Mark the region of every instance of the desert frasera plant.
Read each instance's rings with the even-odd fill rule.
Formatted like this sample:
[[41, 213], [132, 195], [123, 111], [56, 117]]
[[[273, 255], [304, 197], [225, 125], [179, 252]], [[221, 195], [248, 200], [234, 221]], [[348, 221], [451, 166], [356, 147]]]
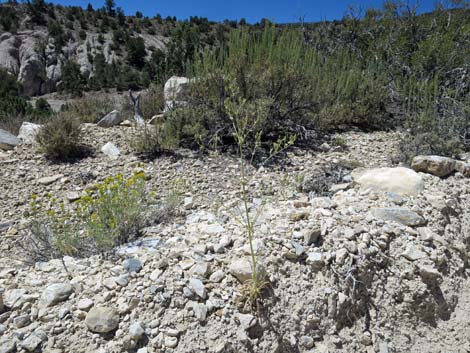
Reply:
[[[269, 101], [262, 99], [250, 102], [243, 98], [235, 79], [227, 76], [229, 98], [225, 102], [225, 107], [232, 125], [232, 133], [238, 147], [238, 155], [240, 166], [240, 190], [242, 206], [242, 223], [245, 229], [250, 251], [252, 272], [252, 278], [243, 285], [243, 293], [251, 307], [258, 305], [265, 291], [270, 284], [264, 272], [259, 271], [257, 256], [254, 247], [255, 227], [257, 215], [252, 216], [249, 205], [250, 201], [249, 178], [247, 171], [247, 166], [252, 163], [261, 146], [261, 136], [264, 134], [262, 128], [267, 117], [267, 111], [265, 108]], [[290, 136], [282, 139], [274, 143], [268, 156], [265, 161], [275, 156], [295, 142], [295, 136]]]

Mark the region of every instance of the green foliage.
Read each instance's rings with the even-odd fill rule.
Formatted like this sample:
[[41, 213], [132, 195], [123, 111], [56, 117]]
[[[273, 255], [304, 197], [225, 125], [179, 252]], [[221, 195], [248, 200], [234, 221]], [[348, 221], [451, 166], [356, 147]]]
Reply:
[[93, 94], [91, 95], [87, 95], [78, 100], [73, 101], [68, 103], [62, 107], [62, 110], [67, 116], [72, 117], [76, 120], [85, 123], [95, 123], [105, 115], [116, 108], [116, 101], [106, 96], [97, 94]]
[[49, 115], [53, 112], [52, 111], [51, 107], [47, 101], [47, 100], [41, 97], [41, 98], [38, 99], [35, 104], [35, 107], [38, 112], [42, 114]]
[[[37, 195], [33, 195], [28, 215], [29, 221], [28, 227], [29, 233], [20, 244], [29, 255], [32, 261], [47, 261], [51, 259], [61, 257], [65, 255], [70, 256], [74, 256], [84, 251], [85, 245], [74, 220], [75, 216], [65, 210], [65, 206], [63, 202], [59, 202], [54, 198], [49, 195], [43, 202], [39, 200]], [[55, 210], [51, 205], [57, 205], [59, 209]]]
[[62, 113], [52, 118], [42, 125], [39, 131], [36, 139], [39, 145], [39, 149], [49, 158], [55, 160], [67, 160], [80, 157], [85, 153], [85, 150], [81, 143], [82, 132], [80, 122], [73, 117]]
[[107, 177], [104, 182], [96, 185], [91, 189], [87, 190], [87, 196], [82, 197], [78, 202], [79, 205], [78, 212], [84, 223], [84, 227], [87, 237], [94, 240], [95, 246], [100, 252], [109, 250], [116, 246], [132, 240], [138, 236], [140, 230], [146, 222], [145, 213], [147, 206], [145, 183], [145, 176], [142, 172], [141, 174], [136, 174], [127, 179], [121, 174], [114, 177]]
[[105, 253], [118, 246], [133, 240], [140, 236], [139, 232], [144, 226], [158, 222], [171, 215], [175, 208], [181, 204], [182, 197], [190, 186], [186, 180], [178, 178], [172, 179], [163, 189], [167, 192], [157, 199], [156, 193], [147, 191], [146, 178], [144, 172], [137, 172], [128, 178], [121, 174], [115, 176], [107, 177], [104, 181], [91, 186], [86, 190], [86, 194], [72, 205], [68, 205], [49, 195], [43, 198], [33, 195], [30, 210], [27, 214], [29, 220], [26, 234], [22, 238], [19, 244], [30, 256], [33, 261], [45, 261], [55, 258], [61, 258], [65, 255], [80, 257], [84, 257], [99, 253]]
[[55, 21], [50, 21], [48, 24], [48, 32], [50, 37], [54, 38], [54, 42], [56, 49], [56, 51], [60, 52], [61, 47], [65, 44], [65, 35], [62, 26], [59, 22]]
[[[131, 146], [136, 153], [146, 158], [152, 158], [162, 152], [175, 149], [180, 144], [177, 124], [172, 116], [159, 116], [153, 121], [151, 126], [146, 124], [142, 126], [138, 126], [136, 133], [132, 135], [130, 142]], [[141, 102], [141, 108], [143, 116], [147, 118], [153, 117], [163, 111], [164, 107], [163, 90], [161, 86], [152, 86], [149, 90], [142, 95]]]
[[[251, 199], [250, 184], [250, 179], [247, 170], [247, 160], [252, 162], [261, 145], [261, 140], [268, 116], [268, 111], [266, 107], [273, 103], [265, 99], [260, 99], [250, 102], [243, 97], [242, 87], [239, 87], [235, 78], [228, 77], [226, 80], [227, 84], [227, 96], [229, 97], [224, 103], [226, 111], [232, 123], [230, 130], [237, 144], [240, 167], [240, 176], [239, 174], [241, 201], [243, 205], [241, 224], [244, 226], [249, 246], [251, 259], [252, 277], [243, 287], [242, 292], [246, 298], [248, 304], [254, 309], [263, 298], [266, 290], [270, 284], [267, 280], [265, 272], [259, 271], [257, 255], [254, 249], [254, 241], [257, 216], [253, 215], [249, 205]], [[295, 142], [295, 136], [286, 136], [273, 143], [269, 155], [264, 162], [278, 154], [290, 146]]]
[[31, 22], [38, 25], [44, 25], [46, 22], [44, 15], [45, 14], [47, 10], [47, 6], [45, 1], [43, 0], [31, 0], [26, 3], [27, 9], [31, 19]]
[[136, 174], [129, 178], [119, 175], [106, 178], [104, 182], [97, 184], [86, 190], [86, 194], [77, 201], [75, 210], [66, 207], [63, 201], [59, 201], [53, 197], [49, 196], [44, 199], [40, 200], [37, 195], [33, 195], [29, 215], [29, 232], [23, 239], [22, 246], [35, 261], [41, 260], [45, 261], [66, 255], [71, 256], [86, 256], [107, 251], [136, 237], [140, 228], [146, 221], [146, 210], [149, 198], [145, 188], [145, 176], [141, 174]]
[[141, 69], [144, 67], [146, 54], [145, 45], [143, 38], [139, 37], [134, 38], [129, 38], [126, 44], [127, 56], [127, 60], [129, 64], [137, 68]]
[[62, 74], [61, 78], [62, 82], [61, 90], [67, 93], [71, 94], [75, 96], [81, 96], [85, 85], [84, 79], [82, 74], [81, 74], [79, 65], [76, 62], [68, 60], [70, 61], [66, 61], [62, 69]]
[[385, 79], [372, 64], [366, 65], [354, 57], [352, 53], [346, 50], [327, 55], [320, 52], [305, 42], [302, 32], [296, 29], [286, 29], [280, 32], [272, 25], [266, 26], [262, 34], [246, 29], [232, 31], [225, 49], [206, 49], [201, 56], [197, 56], [191, 68], [191, 79], [187, 107], [179, 108], [175, 113], [181, 120], [200, 127], [194, 139], [202, 138], [204, 144], [213, 139], [216, 132], [222, 140], [229, 141], [231, 121], [226, 105], [232, 98], [233, 89], [229, 87], [231, 80], [237, 88], [237, 105], [256, 109], [253, 114], [265, 117], [262, 121], [258, 121], [255, 134], [262, 133], [261, 140], [270, 144], [280, 136], [291, 134], [298, 134], [303, 127], [329, 129], [336, 127], [341, 124], [365, 126], [372, 128], [384, 127]]
[[15, 8], [12, 6], [0, 6], [0, 28], [7, 32], [17, 33], [15, 32], [17, 31], [19, 24], [19, 15]]

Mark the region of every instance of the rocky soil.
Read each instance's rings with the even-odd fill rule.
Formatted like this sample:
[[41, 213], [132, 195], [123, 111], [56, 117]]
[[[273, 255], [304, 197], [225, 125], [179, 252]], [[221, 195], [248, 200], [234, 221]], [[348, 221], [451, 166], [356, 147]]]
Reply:
[[[403, 168], [377, 169], [391, 166], [398, 139], [397, 134], [348, 132], [335, 137], [347, 141], [344, 147], [335, 146], [332, 140], [319, 151], [292, 148], [278, 164], [251, 170], [252, 212], [258, 214], [255, 247], [259, 261], [269, 277], [271, 290], [263, 305], [253, 312], [246, 306], [241, 295], [241, 284], [249, 275], [248, 244], [240, 222], [239, 165], [237, 159], [226, 154], [197, 155], [190, 151], [182, 151], [150, 161], [141, 161], [130, 152], [129, 143], [133, 128], [120, 126], [107, 129], [88, 124], [85, 128], [87, 144], [96, 148], [96, 154], [73, 164], [53, 164], [47, 161], [30, 145], [20, 145], [8, 152], [0, 152], [0, 292], [0, 352], [314, 352], [378, 352], [451, 353], [470, 352], [470, 290], [468, 255], [470, 244], [470, 180], [458, 171], [444, 178]], [[148, 185], [162, 195], [175, 179], [184, 180], [190, 185], [177, 215], [164, 223], [145, 229], [145, 238], [117, 249], [113, 254], [80, 259], [72, 258], [28, 265], [17, 244], [23, 233], [32, 193], [45, 200], [47, 194], [72, 202], [86, 187], [117, 173], [131, 174], [137, 168], [149, 176]], [[112, 159], [100, 151], [108, 141], [116, 146], [121, 153]]]

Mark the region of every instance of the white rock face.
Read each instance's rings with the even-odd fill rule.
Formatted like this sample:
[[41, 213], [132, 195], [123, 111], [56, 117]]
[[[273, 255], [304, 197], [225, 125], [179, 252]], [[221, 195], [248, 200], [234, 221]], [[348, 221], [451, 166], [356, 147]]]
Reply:
[[165, 111], [168, 111], [174, 108], [178, 105], [184, 104], [181, 97], [184, 92], [184, 90], [189, 83], [189, 79], [185, 77], [181, 77], [173, 76], [165, 83], [164, 90], [165, 107]]
[[7, 131], [0, 129], [0, 149], [5, 150], [10, 150], [12, 149], [21, 143], [22, 142], [18, 138]]
[[119, 111], [115, 110], [113, 110], [101, 119], [97, 124], [98, 126], [102, 127], [107, 128], [120, 124], [123, 120], [123, 119]]
[[120, 155], [120, 151], [115, 145], [110, 142], [109, 142], [103, 146], [101, 150], [102, 152], [112, 159], [116, 160], [117, 159], [118, 159]]
[[36, 124], [27, 122], [23, 122], [20, 128], [19, 133], [17, 137], [23, 141], [23, 143], [28, 144], [34, 144], [36, 140], [36, 137], [41, 127], [41, 125]]
[[368, 170], [361, 172], [357, 172], [353, 171], [352, 175], [355, 182], [360, 185], [362, 189], [371, 189], [375, 191], [391, 192], [405, 196], [415, 196], [422, 192], [424, 188], [423, 180], [416, 172], [410, 169], [401, 167], [395, 168], [380, 168]]

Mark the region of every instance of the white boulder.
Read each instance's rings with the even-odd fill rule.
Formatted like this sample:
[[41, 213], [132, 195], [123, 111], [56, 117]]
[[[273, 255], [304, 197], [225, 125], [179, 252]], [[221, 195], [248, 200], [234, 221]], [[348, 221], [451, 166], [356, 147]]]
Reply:
[[395, 168], [379, 168], [367, 170], [353, 171], [352, 176], [355, 183], [359, 184], [362, 189], [371, 189], [375, 191], [392, 192], [404, 196], [415, 196], [421, 193], [425, 187], [421, 176], [411, 169], [402, 167]]

